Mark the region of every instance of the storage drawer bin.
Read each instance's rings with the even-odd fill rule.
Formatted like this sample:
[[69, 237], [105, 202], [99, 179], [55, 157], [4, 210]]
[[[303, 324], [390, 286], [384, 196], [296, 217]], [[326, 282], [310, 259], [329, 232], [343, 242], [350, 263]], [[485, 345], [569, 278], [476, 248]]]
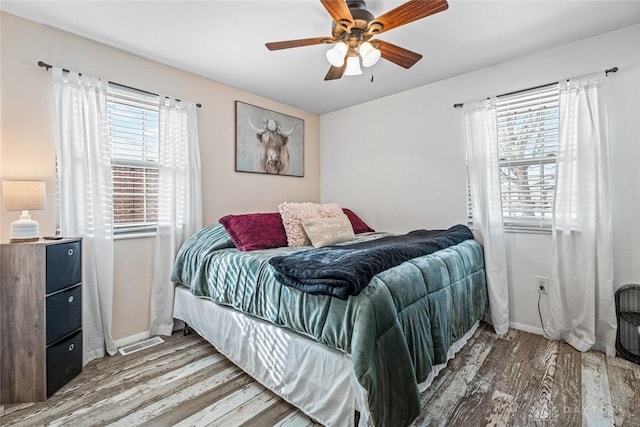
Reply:
[[68, 290], [51, 295], [46, 298], [46, 344], [49, 345], [80, 328], [82, 324], [82, 296], [81, 294], [82, 290], [81, 286], [77, 286]]
[[64, 288], [81, 282], [81, 260], [80, 241], [49, 245], [46, 249], [46, 293], [48, 294]]
[[82, 371], [82, 331], [78, 332], [61, 342], [50, 347], [46, 351], [47, 383], [47, 397], [51, 395], [78, 374]]

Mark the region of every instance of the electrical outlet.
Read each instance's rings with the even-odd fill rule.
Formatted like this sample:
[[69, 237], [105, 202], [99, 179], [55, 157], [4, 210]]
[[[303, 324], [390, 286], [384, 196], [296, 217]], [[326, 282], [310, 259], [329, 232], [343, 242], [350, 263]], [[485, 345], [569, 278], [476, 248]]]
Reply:
[[539, 293], [544, 294], [548, 294], [548, 280], [550, 280], [546, 277], [538, 276], [536, 276], [536, 286]]

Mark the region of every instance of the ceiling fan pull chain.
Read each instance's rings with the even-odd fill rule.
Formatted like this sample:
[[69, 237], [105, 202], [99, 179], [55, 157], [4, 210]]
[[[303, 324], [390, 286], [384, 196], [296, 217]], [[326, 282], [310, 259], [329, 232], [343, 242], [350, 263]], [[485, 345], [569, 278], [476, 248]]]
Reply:
[[370, 67], [370, 82], [372, 83], [374, 82], [373, 67]]

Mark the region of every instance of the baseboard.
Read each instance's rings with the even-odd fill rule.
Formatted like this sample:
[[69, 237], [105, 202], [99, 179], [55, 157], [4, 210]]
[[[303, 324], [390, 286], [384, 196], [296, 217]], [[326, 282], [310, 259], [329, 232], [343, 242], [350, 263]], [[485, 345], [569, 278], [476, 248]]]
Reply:
[[132, 344], [146, 339], [150, 338], [150, 334], [149, 330], [133, 335], [116, 340], [114, 340], [117, 349], [118, 348]]
[[511, 328], [539, 335], [545, 335], [543, 329], [539, 327], [535, 327], [530, 325], [514, 322], [510, 322], [509, 324]]

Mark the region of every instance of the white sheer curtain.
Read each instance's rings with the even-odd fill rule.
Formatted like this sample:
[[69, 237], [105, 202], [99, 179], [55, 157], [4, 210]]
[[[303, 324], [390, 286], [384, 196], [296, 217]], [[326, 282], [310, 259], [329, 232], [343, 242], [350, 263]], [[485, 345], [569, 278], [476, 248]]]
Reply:
[[464, 104], [468, 172], [473, 216], [473, 226], [476, 239], [484, 246], [485, 266], [491, 318], [496, 333], [505, 334], [509, 327], [509, 303], [506, 260], [498, 160], [497, 121], [495, 103], [497, 99], [493, 98], [489, 100]]
[[600, 73], [572, 79], [560, 84], [560, 134], [553, 222], [553, 267], [549, 293], [548, 333], [556, 339], [562, 339], [580, 351], [586, 351], [592, 348], [604, 351], [608, 355], [615, 356], [615, 339], [617, 324], [614, 304], [612, 230], [610, 208], [610, 160], [605, 99], [605, 77]]
[[52, 74], [55, 94], [57, 175], [60, 193], [60, 229], [63, 236], [82, 237], [83, 283], [83, 358], [85, 363], [105, 355], [105, 349], [111, 355], [117, 351], [111, 335], [113, 287], [113, 252], [111, 178], [111, 167], [106, 124], [106, 96], [107, 82], [97, 78], [72, 72], [66, 73], [55, 66]]
[[172, 312], [173, 308], [174, 286], [170, 279], [171, 271], [177, 251], [186, 238], [202, 227], [202, 212], [201, 171], [197, 131], [196, 106], [192, 103], [181, 102], [165, 97], [160, 97], [160, 159], [159, 184], [158, 222], [155, 255], [155, 261], [151, 300], [150, 335], [170, 335], [173, 328]]

